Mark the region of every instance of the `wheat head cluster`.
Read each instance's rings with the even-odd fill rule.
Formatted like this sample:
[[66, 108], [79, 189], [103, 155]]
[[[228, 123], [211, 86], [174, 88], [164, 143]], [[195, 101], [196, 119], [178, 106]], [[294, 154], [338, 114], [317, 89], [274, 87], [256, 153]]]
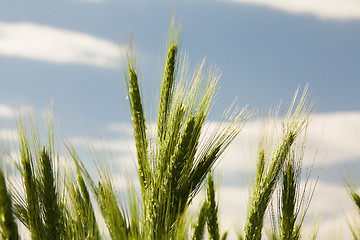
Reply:
[[[214, 128], [206, 128], [206, 119], [213, 104], [220, 75], [219, 70], [202, 62], [190, 74], [188, 56], [180, 51], [181, 26], [173, 17], [166, 47], [167, 51], [157, 109], [156, 130], [150, 132], [138, 77], [138, 68], [133, 43], [129, 43], [123, 67], [136, 151], [133, 155], [140, 185], [138, 192], [131, 186], [125, 194], [118, 191], [106, 163], [98, 161], [97, 176], [91, 175], [71, 143], [65, 143], [65, 148], [75, 168], [65, 170], [58, 168], [60, 160], [51, 111], [48, 120], [45, 138], [40, 137], [37, 122], [30, 117], [17, 117], [19, 138], [17, 142], [18, 156], [14, 157], [2, 151], [0, 174], [0, 230], [2, 239], [11, 240], [21, 239], [20, 226], [28, 232], [28, 237], [33, 240], [71, 239], [88, 240], [110, 239], [117, 240], [142, 240], [200, 239], [225, 240], [228, 236], [228, 231], [222, 231], [214, 170], [226, 150], [248, 121], [255, 115], [254, 111], [232, 105], [225, 111], [221, 120]], [[252, 182], [250, 187], [246, 217], [242, 231], [237, 232], [237, 239], [260, 240], [266, 235], [268, 239], [294, 240], [303, 238], [302, 226], [316, 186], [308, 181], [312, 169], [304, 171], [302, 164], [308, 127], [314, 105], [308, 99], [308, 92], [306, 86], [302, 94], [296, 93], [285, 116], [281, 119], [282, 131], [275, 131], [275, 126], [270, 126], [260, 141]], [[350, 196], [360, 210], [360, 198], [355, 184], [349, 181], [346, 185]], [[200, 194], [206, 195], [198, 211], [192, 212], [190, 208], [195, 197]], [[350, 225], [354, 239], [359, 239], [360, 232], [356, 225]], [[265, 215], [270, 215], [272, 228], [266, 232]], [[12, 175], [20, 176], [20, 185], [10, 180]], [[280, 117], [277, 109], [271, 116], [271, 122]], [[317, 229], [315, 228], [309, 239], [317, 239]], [[11, 167], [5, 167], [5, 159], [10, 159]]]

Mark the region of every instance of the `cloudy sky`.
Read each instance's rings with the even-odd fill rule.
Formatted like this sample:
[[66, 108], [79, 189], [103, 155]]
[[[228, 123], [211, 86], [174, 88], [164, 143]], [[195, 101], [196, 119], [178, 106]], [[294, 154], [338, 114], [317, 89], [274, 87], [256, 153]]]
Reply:
[[[0, 135], [3, 140], [11, 140], [16, 133], [14, 119], [17, 112], [35, 111], [40, 119], [44, 117], [49, 105], [53, 103], [55, 122], [61, 141], [71, 140], [76, 147], [86, 149], [88, 136], [95, 132], [102, 136], [102, 145], [114, 154], [114, 158], [131, 163], [128, 144], [132, 150], [129, 126], [129, 113], [126, 102], [121, 60], [127, 37], [132, 34], [135, 43], [148, 118], [153, 119], [158, 90], [167, 32], [171, 16], [175, 11], [183, 26], [181, 46], [189, 55], [194, 65], [206, 57], [207, 64], [215, 64], [222, 72], [217, 97], [209, 118], [212, 123], [219, 120], [224, 109], [237, 98], [237, 104], [257, 110], [258, 114], [243, 130], [219, 166], [223, 175], [220, 196], [224, 228], [233, 226], [242, 227], [246, 206], [247, 187], [254, 164], [260, 124], [256, 119], [283, 100], [284, 111], [298, 86], [303, 87], [308, 83], [312, 99], [317, 100], [316, 110], [312, 116], [305, 162], [310, 165], [318, 148], [313, 179], [322, 170], [309, 214], [309, 222], [320, 219], [320, 239], [329, 239], [327, 234], [334, 236], [346, 233], [346, 221], [352, 210], [342, 184], [342, 177], [348, 168], [357, 169], [360, 158], [360, 93], [360, 1], [348, 0], [317, 1], [305, 0], [261, 0], [161, 1], [81, 0], [45, 1], [0, 0]], [[100, 145], [96, 138], [92, 143]]]

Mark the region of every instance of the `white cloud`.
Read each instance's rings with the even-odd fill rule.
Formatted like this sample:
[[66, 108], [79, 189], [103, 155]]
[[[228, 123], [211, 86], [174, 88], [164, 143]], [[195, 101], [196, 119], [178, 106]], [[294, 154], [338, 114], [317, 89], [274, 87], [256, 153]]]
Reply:
[[0, 118], [7, 119], [14, 119], [19, 113], [23, 114], [24, 113], [28, 113], [32, 111], [33, 111], [33, 107], [30, 107], [32, 106], [26, 104], [18, 107], [19, 108], [14, 108], [6, 104], [1, 104], [0, 102]]
[[13, 118], [15, 115], [15, 113], [13, 109], [9, 106], [4, 104], [0, 104], [0, 118]]
[[265, 6], [273, 8], [295, 14], [309, 14], [314, 15], [320, 18], [329, 19], [337, 19], [341, 20], [354, 19], [360, 19], [360, 1], [356, 0], [290, 0], [292, 1], [286, 0], [220, 0], [223, 1], [228, 1], [247, 4], [251, 4]]
[[337, 217], [341, 216], [347, 212], [352, 209], [352, 204], [350, 199], [347, 194], [345, 187], [343, 185], [337, 184], [327, 183], [323, 181], [319, 181], [316, 187], [313, 199], [312, 198], [311, 204], [308, 211], [308, 215], [316, 216], [316, 215], [320, 216], [326, 214], [332, 217]]
[[[349, 229], [348, 222], [351, 218], [350, 219], [346, 217], [345, 218], [345, 215], [334, 218], [330, 218], [322, 221], [320, 221], [319, 231], [318, 234], [317, 239], [321, 240], [322, 239], [353, 239], [352, 235]], [[308, 226], [304, 226], [305, 230], [305, 232], [309, 232], [307, 233], [313, 232], [314, 226], [310, 224], [306, 225]], [[309, 238], [303, 238], [306, 239], [311, 239]]]
[[319, 157], [322, 158], [326, 155], [325, 161], [317, 161], [318, 164], [332, 164], [344, 162], [346, 160], [360, 160], [360, 148], [358, 138], [360, 135], [360, 112], [349, 112], [345, 113], [338, 112], [340, 113], [322, 114], [313, 114], [312, 121], [310, 124], [310, 128], [308, 140], [309, 140], [309, 149], [308, 153], [314, 152], [317, 145], [319, 145]]
[[[306, 148], [304, 158], [304, 163], [308, 166], [312, 164], [315, 157], [315, 165], [322, 166], [337, 164], [346, 164], [347, 161], [360, 160], [360, 150], [358, 138], [360, 135], [360, 112], [339, 112], [337, 113], [315, 114], [311, 115], [311, 120], [308, 132]], [[263, 130], [260, 122], [256, 120], [248, 122], [243, 130], [229, 147], [229, 149], [221, 163], [224, 168], [233, 171], [241, 170], [252, 171], [255, 167], [260, 133]]]
[[18, 138], [18, 132], [16, 130], [12, 129], [0, 129], [0, 139], [13, 142], [17, 140]]
[[0, 54], [6, 56], [22, 58], [61, 64], [83, 64], [92, 65], [100, 67], [117, 67], [120, 62], [121, 47], [113, 42], [103, 39], [95, 37], [91, 35], [53, 27], [26, 22], [18, 23], [12, 23], [0, 22]]

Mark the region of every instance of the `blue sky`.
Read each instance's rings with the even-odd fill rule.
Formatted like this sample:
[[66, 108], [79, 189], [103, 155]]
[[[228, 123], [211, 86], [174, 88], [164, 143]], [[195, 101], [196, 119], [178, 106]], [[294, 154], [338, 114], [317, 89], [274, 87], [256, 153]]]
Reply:
[[[81, 147], [88, 131], [98, 131], [108, 139], [104, 140], [111, 146], [118, 146], [122, 143], [119, 125], [124, 132], [129, 121], [121, 62], [121, 55], [126, 43], [125, 39], [132, 33], [137, 53], [142, 84], [148, 114], [154, 116], [160, 77], [169, 22], [174, 11], [183, 24], [181, 48], [187, 51], [193, 64], [199, 63], [206, 56], [207, 63], [216, 65], [222, 72], [218, 94], [209, 120], [218, 121], [224, 109], [236, 98], [239, 105], [257, 109], [260, 115], [283, 99], [284, 109], [299, 85], [303, 88], [307, 82], [311, 91], [311, 98], [317, 99], [317, 107], [314, 116], [314, 133], [309, 141], [316, 145], [320, 140], [321, 151], [320, 162], [324, 168], [319, 186], [330, 191], [342, 187], [339, 170], [348, 164], [355, 164], [360, 158], [358, 137], [360, 129], [360, 2], [350, 0], [318, 1], [302, 0], [287, 1], [279, 0], [155, 1], [75, 0], [53, 1], [10, 1], [0, 0], [1, 5], [0, 12], [0, 114], [3, 138], [13, 131], [14, 123], [12, 115], [19, 109], [23, 111], [36, 109], [38, 115], [43, 116], [49, 104], [53, 101], [55, 121], [62, 139], [71, 139]], [[340, 222], [344, 220], [344, 212], [339, 211], [324, 215], [324, 222], [330, 226], [332, 220]], [[230, 186], [241, 180], [235, 177], [223, 180]], [[252, 172], [240, 163], [238, 171]], [[236, 144], [229, 152], [229, 158], [239, 148]], [[126, 149], [122, 148], [121, 156], [127, 156]], [[234, 171], [227, 176], [237, 176]]]

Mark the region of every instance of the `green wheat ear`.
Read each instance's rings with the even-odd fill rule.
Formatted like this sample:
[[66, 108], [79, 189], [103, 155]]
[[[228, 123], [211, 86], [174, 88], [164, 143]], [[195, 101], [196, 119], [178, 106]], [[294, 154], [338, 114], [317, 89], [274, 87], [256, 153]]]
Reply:
[[2, 239], [7, 240], [15, 240], [19, 239], [18, 230], [18, 228], [13, 215], [12, 206], [12, 202], [11, 197], [7, 189], [7, 185], [6, 182], [2, 168], [0, 168], [0, 225], [1, 229], [0, 230]]
[[138, 78], [135, 67], [135, 62], [134, 62], [131, 50], [131, 45], [127, 56], [128, 58], [128, 65], [126, 69], [124, 69], [125, 73], [125, 78], [128, 90], [128, 96], [130, 105], [131, 115], [132, 115], [133, 133], [136, 147], [138, 164], [140, 182], [143, 193], [148, 186], [149, 186], [151, 178], [150, 177], [150, 167], [148, 157], [148, 142], [146, 124], [142, 101], [139, 87]]
[[300, 238], [299, 232], [296, 225], [296, 198], [297, 182], [296, 170], [293, 162], [290, 160], [285, 162], [285, 168], [283, 172], [282, 180], [281, 201], [282, 214], [281, 221], [281, 239], [296, 240]]
[[161, 91], [160, 100], [158, 119], [158, 133], [160, 141], [163, 141], [166, 136], [165, 136], [168, 118], [170, 111], [170, 107], [172, 103], [171, 100], [172, 100], [173, 86], [174, 81], [176, 72], [175, 73], [176, 63], [177, 53], [178, 47], [175, 45], [171, 45], [168, 52], [168, 56], [166, 64], [165, 73]]
[[[262, 236], [262, 232], [264, 221], [264, 217], [268, 206], [278, 182], [282, 170], [286, 160], [289, 155], [291, 147], [301, 132], [303, 132], [312, 109], [312, 106], [307, 103], [307, 86], [302, 95], [294, 112], [293, 113], [293, 108], [295, 105], [298, 91], [296, 92], [292, 103], [289, 109], [285, 122], [286, 127], [282, 135], [278, 138], [276, 148], [271, 152], [265, 152], [270, 150], [268, 146], [261, 146], [258, 161], [257, 174], [250, 198], [247, 213], [248, 211], [244, 232], [244, 240], [260, 240]], [[266, 159], [266, 156], [271, 156], [271, 159]]]
[[226, 240], [228, 235], [228, 231], [224, 232], [222, 236], [221, 235], [221, 240]]
[[43, 144], [40, 138], [36, 121], [33, 122], [30, 115], [25, 121], [19, 117], [18, 124], [19, 137], [20, 165], [17, 166], [24, 185], [24, 192], [19, 191], [17, 188], [13, 188], [14, 212], [16, 216], [30, 232], [31, 239], [59, 239], [66, 238], [67, 230], [69, 227], [65, 228], [71, 220], [68, 217], [68, 210], [64, 198], [62, 186], [58, 180], [59, 174], [58, 170], [54, 170], [53, 164], [59, 159], [55, 152], [55, 142], [53, 130], [52, 115], [48, 119], [48, 123], [46, 131], [47, 135], [47, 141]]
[[215, 199], [215, 192], [214, 181], [212, 175], [210, 174], [208, 178], [207, 199], [208, 206], [207, 211], [207, 223], [209, 235], [210, 240], [220, 240], [220, 235], [218, 219], [218, 206]]
[[[311, 201], [317, 184], [317, 179], [313, 186], [308, 186], [309, 177], [312, 169], [310, 168], [306, 174], [303, 187], [300, 187], [300, 183], [302, 171], [302, 167], [303, 151], [298, 154], [296, 149], [290, 155], [285, 164], [280, 184], [279, 203], [279, 208], [280, 217], [279, 215], [280, 235], [280, 239], [285, 240], [285, 239], [296, 240], [301, 239], [301, 231], [305, 216], [309, 207]], [[317, 235], [316, 228], [314, 230], [313, 236]], [[305, 140], [302, 144], [302, 150], [305, 146]]]
[[204, 202], [200, 210], [198, 217], [198, 219], [194, 227], [192, 238], [192, 240], [203, 240], [204, 238], [206, 221], [207, 209], [207, 201], [204, 201]]
[[[359, 217], [360, 215], [360, 202], [359, 185], [358, 181], [359, 180], [354, 177], [352, 172], [349, 172], [347, 178], [344, 178], [344, 184], [347, 191], [348, 195], [353, 203], [353, 204], [357, 211]], [[354, 239], [360, 239], [360, 228], [357, 219], [352, 222], [349, 221], [348, 224], [349, 228]]]
[[[308, 119], [304, 124], [302, 134], [298, 136], [296, 141], [293, 145], [286, 159], [280, 175], [277, 194], [274, 199], [277, 203], [277, 211], [271, 210], [272, 216], [271, 214], [272, 230], [271, 236], [273, 239], [288, 240], [296, 240], [301, 239], [301, 233], [302, 227], [306, 214], [311, 202], [317, 183], [318, 177], [314, 184], [310, 185], [309, 181], [312, 170], [312, 166], [304, 170], [303, 163], [307, 133], [310, 120]], [[314, 229], [314, 237], [316, 234], [316, 229]]]
[[59, 206], [58, 195], [56, 187], [55, 176], [54, 178], [52, 163], [49, 154], [44, 147], [41, 153], [41, 160], [40, 158], [41, 170], [40, 189], [39, 193], [44, 213], [44, 235], [49, 239], [60, 239], [62, 234], [63, 228], [61, 220], [61, 210]]
[[70, 195], [72, 204], [75, 211], [75, 231], [79, 231], [79, 239], [86, 237], [94, 240], [101, 239], [100, 229], [99, 228], [94, 208], [91, 200], [90, 193], [86, 184], [86, 181], [90, 186], [93, 190], [94, 185], [88, 173], [79, 158], [74, 149], [67, 147], [72, 157], [76, 167], [76, 178], [72, 179], [70, 178], [67, 185]]
[[[30, 143], [29, 137], [26, 130], [20, 118], [19, 122], [20, 142], [20, 150], [22, 170], [22, 175], [25, 187], [25, 199], [26, 203], [25, 207], [27, 215], [25, 217], [27, 220], [32, 239], [43, 239], [44, 226], [41, 220], [41, 213], [39, 203], [39, 189], [37, 185], [36, 177], [34, 174], [34, 164], [32, 147]], [[31, 141], [38, 142], [38, 138], [36, 140], [33, 134]]]

